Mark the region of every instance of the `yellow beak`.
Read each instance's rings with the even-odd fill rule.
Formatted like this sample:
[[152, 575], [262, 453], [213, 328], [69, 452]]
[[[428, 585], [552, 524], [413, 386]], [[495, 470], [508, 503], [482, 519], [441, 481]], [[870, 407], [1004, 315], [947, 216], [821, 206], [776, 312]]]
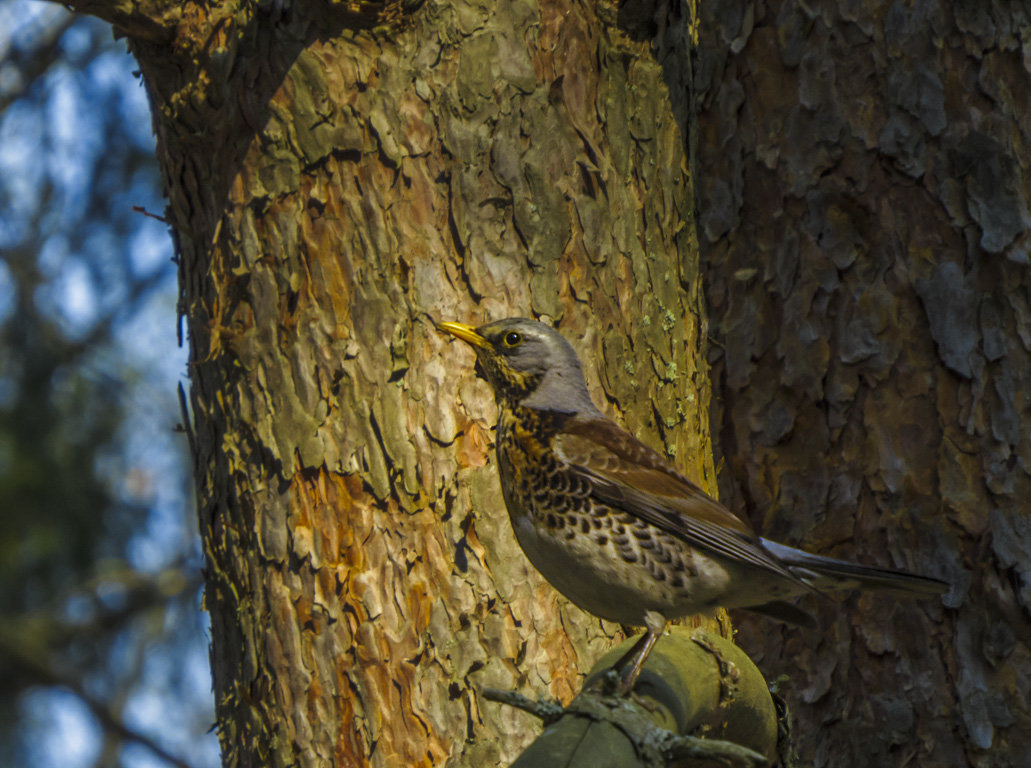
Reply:
[[438, 330], [446, 332], [474, 346], [486, 349], [491, 349], [490, 343], [471, 326], [465, 324], [453, 322], [442, 322], [437, 324]]

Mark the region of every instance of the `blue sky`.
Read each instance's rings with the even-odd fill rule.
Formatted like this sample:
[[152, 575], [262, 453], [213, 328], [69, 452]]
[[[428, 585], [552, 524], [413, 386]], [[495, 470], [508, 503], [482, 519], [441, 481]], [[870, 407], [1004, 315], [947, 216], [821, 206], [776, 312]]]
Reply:
[[[136, 205], [160, 216], [164, 207], [154, 162], [126, 171], [124, 163], [130, 152], [154, 154], [147, 95], [133, 72], [136, 64], [100, 22], [78, 22], [63, 32], [54, 55], [56, 62], [0, 115], [0, 187], [6, 207], [0, 214], [0, 322], [11, 315], [13, 299], [11, 274], [5, 253], [38, 241], [37, 265], [45, 280], [33, 300], [57, 318], [69, 339], [84, 336], [107, 315], [115, 318], [113, 341], [85, 357], [84, 372], [100, 382], [115, 374], [129, 377], [127, 416], [116, 453], [100, 460], [97, 469], [122, 498], [147, 508], [124, 554], [128, 565], [153, 574], [185, 559], [196, 572], [200, 567], [191, 485], [184, 455], [176, 388], [185, 379], [186, 351], [176, 344], [176, 281], [171, 240], [164, 223], [131, 210]], [[126, 722], [198, 767], [218, 765], [217, 740], [208, 730], [213, 719], [205, 623], [199, 611], [199, 594], [189, 604], [146, 620], [164, 622], [168, 641], [141, 645], [128, 638], [111, 652], [114, 665], [138, 666], [140, 683], [133, 688], [122, 711]], [[34, 730], [34, 765], [70, 768], [94, 765], [102, 744], [96, 720], [78, 697], [64, 689], [37, 689], [21, 698], [20, 711]], [[64, 23], [67, 13], [54, 3], [0, 0], [0, 95], [19, 89], [18, 52], [29, 49], [42, 30]], [[133, 768], [167, 765], [141, 746], [123, 749], [121, 765]], [[128, 285], [139, 279], [153, 280], [153, 288], [129, 311]], [[0, 375], [0, 406], [5, 393]], [[98, 55], [97, 40], [105, 41]]]

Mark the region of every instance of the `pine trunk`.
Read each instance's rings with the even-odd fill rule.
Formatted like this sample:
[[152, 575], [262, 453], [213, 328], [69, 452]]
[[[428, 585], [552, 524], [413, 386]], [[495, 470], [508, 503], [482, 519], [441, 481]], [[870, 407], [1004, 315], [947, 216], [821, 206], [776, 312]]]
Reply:
[[[645, 8], [646, 30], [627, 9], [512, 0], [486, 6], [461, 0], [413, 9], [322, 3], [89, 6], [129, 32], [151, 100], [181, 267], [182, 311], [188, 336], [199, 514], [205, 555], [218, 728], [226, 765], [506, 765], [536, 730], [532, 718], [482, 700], [477, 691], [487, 685], [569, 700], [585, 672], [620, 632], [566, 604], [528, 565], [515, 543], [502, 505], [491, 447], [495, 410], [488, 386], [474, 377], [472, 354], [435, 332], [434, 320], [480, 321], [530, 313], [554, 320], [584, 354], [595, 398], [653, 445], [665, 445], [692, 477], [711, 485], [693, 205], [686, 150], [688, 27], [678, 8]], [[381, 11], [394, 20], [378, 27], [365, 23]]]

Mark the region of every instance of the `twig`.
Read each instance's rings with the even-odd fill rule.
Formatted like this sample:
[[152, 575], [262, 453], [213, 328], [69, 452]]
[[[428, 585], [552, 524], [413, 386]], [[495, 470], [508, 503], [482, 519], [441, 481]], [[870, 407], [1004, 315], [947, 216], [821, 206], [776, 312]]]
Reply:
[[734, 767], [757, 768], [770, 765], [766, 757], [748, 748], [730, 741], [694, 737], [689, 735], [677, 736], [670, 734], [670, 738], [664, 742], [663, 751], [667, 758], [674, 760], [689, 759], [711, 761]]
[[132, 729], [115, 713], [108, 708], [103, 701], [95, 698], [85, 691], [80, 682], [66, 675], [62, 675], [7, 636], [8, 633], [0, 633], [0, 653], [16, 661], [22, 671], [26, 671], [43, 684], [65, 688], [79, 698], [90, 710], [105, 730], [118, 736], [124, 741], [136, 743], [150, 750], [155, 756], [177, 768], [194, 768], [191, 764], [171, 754], [149, 737]]
[[527, 712], [542, 720], [545, 724], [549, 724], [559, 719], [565, 711], [558, 701], [543, 699], [533, 700], [514, 691], [508, 691], [492, 688], [484, 688], [481, 692], [485, 699], [509, 705]]
[[143, 206], [134, 205], [130, 207], [134, 212], [139, 213], [145, 216], [156, 220], [167, 225], [169, 222], [167, 218], [149, 211]]
[[195, 462], [198, 455], [196, 441], [188, 408], [186, 395], [181, 382], [179, 382], [177, 388], [178, 399], [179, 403], [182, 420], [182, 429], [185, 433], [187, 438], [191, 457]]

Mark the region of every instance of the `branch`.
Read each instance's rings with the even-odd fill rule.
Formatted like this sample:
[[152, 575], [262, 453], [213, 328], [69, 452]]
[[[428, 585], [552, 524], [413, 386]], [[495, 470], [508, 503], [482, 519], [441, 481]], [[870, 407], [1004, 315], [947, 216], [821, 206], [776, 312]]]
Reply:
[[30, 45], [9, 55], [4, 65], [14, 67], [18, 72], [11, 77], [5, 78], [5, 88], [0, 93], [0, 113], [4, 112], [10, 105], [24, 94], [30, 85], [50, 67], [57, 58], [55, 52], [62, 36], [75, 20], [74, 15], [58, 10], [33, 29], [20, 31], [23, 47], [25, 35], [33, 38]]
[[48, 663], [48, 659], [40, 657], [23, 646], [8, 631], [0, 631], [0, 653], [16, 664], [22, 672], [26, 672], [43, 685], [62, 687], [75, 695], [88, 707], [105, 731], [115, 734], [124, 741], [136, 743], [150, 750], [155, 756], [177, 768], [194, 768], [191, 764], [171, 754], [149, 737], [127, 726], [118, 714], [110, 710], [104, 702], [90, 695], [83, 687], [80, 681], [70, 675], [62, 674]]
[[171, 42], [175, 35], [182, 7], [181, 3], [164, 0], [73, 0], [59, 3], [78, 13], [95, 16], [115, 26], [116, 34], [156, 44], [165, 44]]
[[514, 691], [507, 691], [491, 688], [485, 688], [481, 692], [485, 699], [505, 704], [525, 711], [543, 721], [546, 726], [560, 719], [565, 710], [558, 701], [542, 699], [533, 700]]
[[[486, 689], [483, 697], [523, 709], [550, 725], [511, 767], [518, 768], [600, 764], [657, 768], [673, 761], [693, 760], [743, 768], [766, 766], [777, 750], [777, 715], [764, 679], [745, 654], [728, 640], [699, 629], [692, 631], [676, 626], [656, 644], [631, 697], [609, 695], [606, 680], [613, 672], [607, 668], [626, 650], [620, 646], [595, 665], [578, 697], [565, 710], [552, 702], [531, 700], [519, 694]], [[698, 738], [697, 732], [720, 738]]]

